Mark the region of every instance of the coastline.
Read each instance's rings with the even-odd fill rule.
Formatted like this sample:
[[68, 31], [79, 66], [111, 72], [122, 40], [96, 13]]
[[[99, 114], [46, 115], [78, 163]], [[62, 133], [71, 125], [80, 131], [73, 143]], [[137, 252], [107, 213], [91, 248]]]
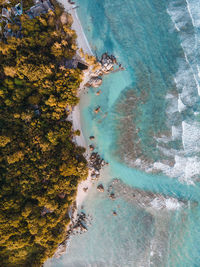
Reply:
[[[76, 32], [77, 36], [77, 40], [76, 40], [78, 48], [82, 48], [82, 49], [84, 53], [92, 56], [93, 54], [91, 48], [85, 35], [81, 24], [76, 11], [76, 5], [72, 4], [71, 4], [66, 0], [57, 0], [58, 2], [62, 4], [66, 12], [67, 12], [71, 15], [73, 19], [72, 28]], [[88, 161], [89, 159], [89, 150], [85, 139], [83, 135], [82, 126], [81, 128], [80, 111], [80, 104], [79, 104], [74, 107], [72, 111], [68, 117], [68, 119], [72, 121], [73, 126], [73, 130], [80, 130], [80, 136], [76, 136], [75, 139], [76, 144], [85, 148], [86, 149], [85, 156]], [[89, 173], [88, 178], [84, 181], [81, 182], [78, 186], [76, 200], [76, 208], [80, 207], [90, 188], [92, 186], [91, 175], [90, 170]], [[81, 83], [78, 92], [78, 93], [79, 98], [84, 87], [84, 86], [90, 78], [90, 70], [88, 70], [84, 72], [84, 75], [83, 80]], [[88, 188], [87, 193], [83, 188]]]
[[[68, 234], [65, 240], [58, 246], [57, 250], [54, 255], [55, 258], [59, 258], [66, 251], [66, 247], [70, 241], [70, 234], [73, 233], [73, 227], [80, 227], [80, 232], [87, 230], [82, 221], [87, 220], [86, 215], [82, 212], [78, 212], [82, 208], [82, 204], [84, 200], [95, 181], [99, 178], [101, 168], [109, 163], [104, 161], [97, 152], [93, 151], [94, 149], [93, 145], [89, 145], [83, 134], [81, 124], [80, 103], [73, 108], [68, 116], [68, 120], [72, 122], [72, 127], [74, 131], [79, 130], [81, 135], [77, 136], [74, 136], [74, 141], [78, 147], [79, 146], [86, 148], [84, 155], [88, 163], [88, 176], [86, 180], [82, 181], [78, 184], [76, 197], [74, 202], [69, 211], [70, 222], [67, 227], [67, 232]], [[118, 71], [123, 69], [114, 56], [104, 53], [99, 61], [92, 63], [94, 62], [88, 63], [88, 69], [83, 71], [83, 79], [80, 85], [78, 90], [77, 95], [80, 99], [83, 92], [86, 87], [98, 87], [102, 84], [102, 80], [101, 76], [114, 72]], [[76, 4], [71, 4], [66, 0], [57, 0], [64, 8], [67, 13], [71, 14], [73, 21], [71, 28], [76, 32], [77, 36], [76, 42], [78, 49], [77, 54], [82, 60], [87, 62], [84, 56], [85, 55], [95, 58], [84, 32], [76, 11]], [[94, 109], [95, 114], [99, 112], [100, 106]], [[114, 69], [114, 65], [118, 65], [118, 70]], [[82, 52], [79, 50], [82, 49]]]

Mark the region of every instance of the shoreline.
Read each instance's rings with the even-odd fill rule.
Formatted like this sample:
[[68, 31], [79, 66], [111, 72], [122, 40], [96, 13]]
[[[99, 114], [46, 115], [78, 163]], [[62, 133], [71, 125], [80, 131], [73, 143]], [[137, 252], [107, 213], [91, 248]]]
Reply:
[[[76, 40], [78, 48], [82, 48], [83, 52], [86, 54], [93, 56], [93, 54], [91, 48], [87, 39], [84, 33], [82, 26], [75, 8], [77, 6], [69, 3], [68, 0], [57, 0], [58, 2], [62, 4], [66, 12], [67, 12], [72, 15], [73, 21], [72, 26], [71, 28], [76, 31], [77, 36], [77, 40]], [[89, 159], [89, 150], [82, 130], [80, 116], [80, 103], [73, 108], [73, 109], [68, 117], [68, 118], [71, 122], [72, 120], [73, 130], [80, 130], [80, 136], [76, 136], [75, 138], [75, 142], [78, 146], [82, 146], [86, 149], [85, 156], [88, 161]], [[81, 205], [88, 192], [90, 187], [92, 186], [91, 175], [90, 171], [89, 169], [89, 174], [86, 180], [79, 183], [77, 190], [76, 203], [76, 208], [78, 209]], [[83, 81], [82, 81], [78, 90], [78, 97], [81, 97], [81, 94], [83, 90], [84, 86], [90, 78], [90, 70], [88, 70], [84, 72], [84, 76]], [[88, 188], [87, 192], [83, 190], [85, 189], [83, 188]]]
[[[102, 167], [108, 164], [103, 160], [97, 152], [93, 151], [94, 147], [88, 143], [83, 134], [83, 130], [81, 124], [80, 101], [76, 106], [75, 105], [68, 116], [68, 120], [72, 122], [72, 127], [74, 131], [79, 129], [80, 133], [80, 136], [74, 136], [73, 140], [77, 146], [84, 147], [86, 150], [84, 155], [88, 163], [88, 176], [86, 180], [80, 182], [77, 187], [77, 192], [76, 197], [73, 204], [68, 212], [70, 218], [70, 222], [67, 227], [67, 235], [65, 240], [58, 246], [57, 250], [54, 255], [55, 259], [59, 257], [66, 252], [66, 249], [70, 241], [70, 236], [73, 231], [74, 225], [80, 227], [80, 231], [87, 230], [80, 220], [86, 220], [85, 214], [82, 212], [79, 214], [80, 209], [82, 208], [82, 204], [84, 200], [95, 181], [99, 178]], [[101, 60], [96, 62], [98, 64], [94, 70], [95, 64], [89, 64], [88, 70], [83, 71], [83, 79], [78, 89], [77, 95], [80, 99], [83, 91], [86, 87], [99, 87], [102, 82], [101, 76], [123, 69], [120, 64], [118, 64], [116, 59], [113, 55], [109, 56], [106, 52], [101, 56]], [[85, 55], [94, 56], [88, 41], [85, 35], [81, 24], [76, 11], [76, 5], [68, 3], [68, 0], [56, 0], [63, 5], [65, 12], [71, 14], [73, 21], [71, 28], [76, 32], [77, 36], [76, 42], [78, 49], [76, 53], [84, 62], [85, 60], [84, 56], [81, 55], [80, 48]], [[114, 65], [118, 65], [120, 67], [116, 70], [114, 69]], [[93, 112], [98, 113], [98, 109], [101, 107], [97, 107]]]

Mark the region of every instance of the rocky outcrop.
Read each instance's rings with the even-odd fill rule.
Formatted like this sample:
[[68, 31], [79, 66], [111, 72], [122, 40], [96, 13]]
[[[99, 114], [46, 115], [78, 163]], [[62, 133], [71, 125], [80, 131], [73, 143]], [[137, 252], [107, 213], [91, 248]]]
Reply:
[[110, 56], [106, 53], [104, 53], [101, 58], [100, 62], [102, 67], [101, 70], [102, 72], [106, 74], [113, 70], [115, 64], [117, 64], [117, 62], [116, 58], [112, 55]]
[[72, 226], [71, 232], [72, 231], [74, 233], [78, 233], [80, 234], [87, 231], [87, 221], [88, 219], [85, 213], [83, 212], [81, 212], [81, 213], [77, 215], [77, 219], [76, 220]]
[[100, 156], [98, 153], [94, 152], [93, 152], [90, 157], [89, 160], [89, 167], [91, 171], [91, 176], [92, 180], [94, 180], [98, 179], [100, 175], [100, 171], [101, 169], [106, 163]]
[[96, 88], [100, 86], [102, 83], [102, 78], [97, 76], [98, 77], [93, 77], [87, 82], [86, 86], [88, 87], [92, 87]]
[[72, 213], [70, 226], [69, 227], [68, 231], [67, 231], [65, 240], [59, 245], [57, 250], [55, 254], [54, 253], [54, 257], [58, 258], [65, 252], [70, 241], [70, 237], [73, 235], [77, 234], [81, 234], [87, 231], [89, 225], [91, 225], [92, 216], [87, 215], [83, 212], [81, 212], [77, 214], [77, 210], [75, 206], [75, 204], [72, 208], [71, 213]]
[[[105, 74], [109, 74], [110, 72], [114, 72], [119, 70], [123, 70], [124, 68], [120, 65], [122, 64], [118, 64], [116, 59], [113, 55], [108, 55], [108, 53], [104, 53], [101, 57], [101, 58], [98, 62], [99, 66], [97, 70], [96, 70], [91, 74], [91, 78], [89, 80], [86, 85], [88, 87], [92, 87], [96, 88], [100, 86], [102, 84], [102, 80], [101, 76]], [[117, 65], [118, 65], [118, 68], [114, 70], [114, 66]], [[99, 92], [100, 94], [100, 91]]]

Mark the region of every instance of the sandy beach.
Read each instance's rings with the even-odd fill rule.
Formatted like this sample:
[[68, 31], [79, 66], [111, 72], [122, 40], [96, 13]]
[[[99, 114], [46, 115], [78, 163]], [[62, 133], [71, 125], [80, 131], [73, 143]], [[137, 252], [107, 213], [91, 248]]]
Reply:
[[84, 53], [86, 53], [89, 55], [93, 55], [91, 48], [85, 35], [81, 24], [76, 11], [76, 4], [71, 4], [67, 1], [69, 0], [58, 0], [64, 7], [66, 11], [72, 15], [73, 19], [72, 29], [76, 31], [77, 37], [77, 42], [78, 48], [82, 48]]
[[[58, 0], [64, 7], [66, 11], [72, 15], [73, 19], [72, 29], [76, 31], [77, 37], [77, 45], [79, 49], [82, 48], [83, 52], [89, 55], [93, 55], [91, 48], [85, 35], [81, 24], [76, 11], [76, 5], [71, 4], [66, 0]], [[69, 117], [68, 118], [72, 121], [73, 125], [73, 129], [75, 130], [79, 129], [80, 131], [80, 136], [75, 136], [75, 141], [78, 145], [86, 148], [86, 152], [85, 155], [88, 160], [89, 152], [88, 147], [81, 128], [80, 111], [80, 106], [78, 105], [73, 108], [73, 109]], [[89, 173], [88, 179], [84, 181], [79, 184], [77, 192], [76, 202], [77, 208], [80, 207], [88, 191], [92, 184], [90, 175]], [[85, 71], [84, 76], [84, 78], [81, 84], [78, 92], [78, 96], [80, 96], [83, 88], [90, 76], [89, 71]], [[88, 188], [87, 191], [83, 190], [84, 188]]]

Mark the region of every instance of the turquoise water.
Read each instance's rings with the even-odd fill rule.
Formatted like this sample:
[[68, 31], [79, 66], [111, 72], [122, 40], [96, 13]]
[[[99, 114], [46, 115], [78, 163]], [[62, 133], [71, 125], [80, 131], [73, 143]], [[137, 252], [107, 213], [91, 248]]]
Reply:
[[[200, 91], [199, 87], [200, 75], [200, 59], [199, 55], [200, 39], [200, 3], [196, 0], [168, 0], [164, 1], [154, 0], [122, 0], [79, 1], [79, 16], [88, 39], [94, 52], [99, 56], [106, 51], [116, 56], [118, 60], [127, 70], [105, 76], [101, 89], [102, 93], [96, 97], [96, 89], [90, 88], [88, 94], [84, 94], [81, 99], [81, 115], [84, 134], [89, 143], [89, 136], [94, 135], [96, 148], [103, 158], [109, 162], [109, 166], [104, 170], [98, 183], [102, 182], [106, 188], [113, 178], [120, 178], [129, 193], [138, 188], [142, 190], [141, 201], [144, 205], [139, 205], [123, 194], [114, 201], [108, 198], [107, 192], [99, 193], [94, 186], [83, 203], [85, 212], [93, 217], [92, 224], [86, 234], [72, 236], [67, 252], [59, 259], [52, 259], [47, 262], [45, 266], [90, 267], [102, 266], [135, 267], [196, 267], [200, 266], [200, 211], [199, 207], [200, 195], [199, 181], [200, 175]], [[154, 203], [161, 195], [167, 204], [167, 196], [176, 198], [178, 204], [182, 199], [186, 204], [181, 208], [168, 204], [162, 209]], [[149, 192], [153, 193], [151, 207], [146, 204], [145, 199]], [[93, 111], [100, 104], [101, 112], [97, 115]], [[113, 210], [117, 211], [117, 216], [112, 215]]]

